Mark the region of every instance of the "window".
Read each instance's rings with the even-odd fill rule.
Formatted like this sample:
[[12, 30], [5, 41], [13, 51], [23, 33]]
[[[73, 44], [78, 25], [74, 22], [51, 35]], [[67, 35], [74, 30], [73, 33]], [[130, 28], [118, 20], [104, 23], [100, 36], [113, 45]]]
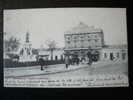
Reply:
[[95, 39], [95, 42], [98, 42], [98, 39]]
[[81, 42], [84, 42], [84, 40], [81, 40]]
[[81, 48], [83, 48], [83, 45], [81, 45]]
[[119, 53], [118, 51], [117, 56], [119, 59]]
[[95, 38], [97, 38], [97, 35], [95, 35]]
[[67, 41], [68, 44], [70, 44], [70, 41]]
[[60, 56], [61, 60], [63, 60], [63, 55]]
[[58, 60], [58, 56], [55, 56], [55, 60]]
[[85, 37], [82, 36], [79, 38], [83, 39]]
[[67, 40], [70, 40], [70, 37], [67, 37]]
[[88, 39], [89, 43], [91, 40], [92, 39]]
[[104, 53], [104, 58], [107, 58], [107, 53]]
[[78, 37], [74, 37], [75, 41], [77, 38]]
[[75, 44], [77, 41], [78, 40], [74, 40]]
[[110, 60], [114, 60], [114, 56], [113, 53], [110, 53]]
[[122, 53], [122, 58], [124, 61], [126, 57], [126, 53]]

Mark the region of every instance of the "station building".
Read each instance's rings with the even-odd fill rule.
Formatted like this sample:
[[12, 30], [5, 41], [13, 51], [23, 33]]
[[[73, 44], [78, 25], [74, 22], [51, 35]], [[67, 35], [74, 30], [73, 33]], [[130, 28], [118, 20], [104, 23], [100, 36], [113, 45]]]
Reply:
[[103, 48], [101, 52], [101, 60], [104, 61], [111, 61], [109, 60], [116, 61], [128, 61], [128, 52], [127, 45], [108, 45], [108, 46]]
[[87, 55], [88, 51], [92, 50], [90, 51], [93, 52], [97, 54], [96, 56], [96, 60], [99, 60], [100, 58], [100, 54], [102, 47], [103, 49], [104, 43], [104, 37], [103, 30], [99, 28], [95, 28], [94, 26], [90, 26], [90, 27], [82, 22], [80, 22], [77, 26], [70, 29], [71, 30], [66, 31], [64, 36], [65, 40], [65, 50], [64, 48], [65, 54], [73, 55], [76, 54], [80, 57], [83, 56], [81, 57], [85, 57]]
[[100, 60], [104, 61], [113, 60], [111, 61], [120, 60], [127, 60], [128, 56], [128, 53], [127, 46], [119, 45], [114, 46], [108, 45], [105, 46], [104, 37], [104, 35], [103, 30], [99, 28], [95, 28], [94, 26], [90, 26], [90, 27], [82, 22], [80, 22], [77, 26], [70, 29], [71, 30], [66, 31], [64, 35], [65, 41], [65, 47], [64, 51], [65, 55], [78, 55], [78, 57], [82, 57], [86, 58], [88, 52], [90, 52], [95, 55], [95, 61], [100, 61]]

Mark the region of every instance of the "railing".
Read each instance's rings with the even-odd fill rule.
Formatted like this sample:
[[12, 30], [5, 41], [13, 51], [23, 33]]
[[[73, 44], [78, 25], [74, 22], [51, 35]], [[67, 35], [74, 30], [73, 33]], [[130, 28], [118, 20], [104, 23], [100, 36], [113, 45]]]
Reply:
[[[25, 67], [36, 66], [40, 65], [38, 61], [28, 62], [21, 62], [13, 61], [6, 59], [4, 61], [4, 67], [7, 68], [21, 67]], [[52, 61], [47, 61], [47, 65], [61, 64], [65, 63], [64, 62], [64, 60], [54, 60]]]

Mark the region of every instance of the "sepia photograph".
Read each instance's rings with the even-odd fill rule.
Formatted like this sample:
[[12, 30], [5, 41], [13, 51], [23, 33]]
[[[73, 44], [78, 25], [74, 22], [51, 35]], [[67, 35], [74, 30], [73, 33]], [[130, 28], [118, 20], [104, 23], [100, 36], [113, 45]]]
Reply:
[[72, 87], [76, 88], [107, 87], [129, 87], [128, 68], [128, 58], [127, 27], [126, 12], [126, 8], [82, 8], [47, 8], [25, 9], [21, 9], [3, 10], [3, 23], [4, 21], [3, 29], [4, 33], [3, 34], [3, 58], [4, 64], [3, 68], [4, 78], [4, 87], [20, 87], [39, 88], [37, 87], [46, 88], [57, 88], [55, 87], [67, 88]]

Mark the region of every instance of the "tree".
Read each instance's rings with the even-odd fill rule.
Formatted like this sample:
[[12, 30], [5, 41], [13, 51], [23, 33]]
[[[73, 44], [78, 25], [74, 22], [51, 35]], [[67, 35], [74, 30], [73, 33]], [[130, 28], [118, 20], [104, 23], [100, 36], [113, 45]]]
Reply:
[[39, 53], [37, 49], [32, 49], [33, 56], [34, 55], [38, 55]]
[[47, 47], [48, 45], [48, 49], [50, 52], [51, 56], [51, 60], [53, 60], [53, 51], [56, 49], [57, 45], [56, 41], [52, 40], [47, 40], [46, 43]]
[[15, 51], [17, 51], [20, 45], [20, 43], [18, 39], [12, 36], [8, 39], [5, 39], [4, 42], [4, 50], [8, 52]]

